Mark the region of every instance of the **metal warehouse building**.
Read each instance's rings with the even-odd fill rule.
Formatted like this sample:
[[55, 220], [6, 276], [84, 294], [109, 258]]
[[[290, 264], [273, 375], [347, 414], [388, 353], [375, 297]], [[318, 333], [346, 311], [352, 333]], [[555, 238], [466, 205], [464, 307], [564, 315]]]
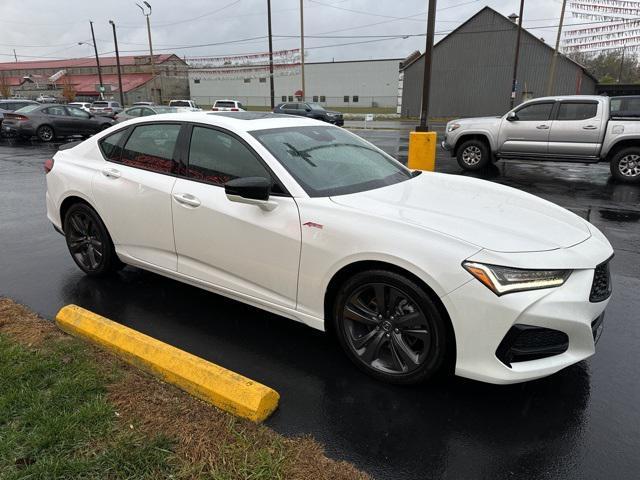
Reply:
[[[381, 60], [364, 60], [305, 63], [305, 100], [317, 102], [329, 107], [349, 106], [354, 107], [376, 107], [387, 108], [394, 112], [398, 102], [398, 88], [399, 70], [402, 59], [383, 59]], [[216, 99], [237, 99], [246, 106], [270, 106], [270, 100], [268, 67], [257, 68], [249, 66], [244, 77], [237, 67], [233, 70], [234, 75], [225, 78], [226, 67], [218, 69], [189, 69], [189, 81], [191, 98], [201, 105], [211, 105]], [[299, 65], [288, 69], [283, 73], [277, 65], [274, 74], [275, 103], [297, 100], [301, 87], [301, 77]]]
[[[430, 117], [443, 117], [501, 115], [509, 109], [517, 34], [517, 24], [489, 7], [485, 7], [434, 46], [429, 113]], [[546, 95], [547, 78], [554, 49], [523, 28], [519, 58], [516, 104], [528, 99]], [[580, 65], [564, 56], [559, 54], [556, 71], [553, 95], [581, 94], [595, 94], [597, 80]], [[424, 55], [404, 67], [402, 85], [402, 116], [420, 116], [423, 81]]]

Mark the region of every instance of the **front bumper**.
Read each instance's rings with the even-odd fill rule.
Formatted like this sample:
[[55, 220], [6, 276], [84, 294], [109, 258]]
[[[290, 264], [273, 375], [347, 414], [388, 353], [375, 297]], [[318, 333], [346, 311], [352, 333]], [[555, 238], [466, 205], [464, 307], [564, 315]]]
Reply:
[[[481, 283], [474, 279], [442, 298], [450, 315], [455, 332], [457, 352], [456, 375], [491, 383], [502, 384], [515, 383], [545, 377], [589, 357], [595, 353], [595, 343], [601, 332], [603, 314], [610, 298], [594, 304], [588, 300], [594, 276], [594, 269], [574, 270], [566, 283], [562, 287], [514, 293], [498, 297]], [[500, 352], [501, 345], [514, 325], [522, 326], [539, 327], [564, 333], [569, 340], [562, 353], [526, 361], [505, 362]]]

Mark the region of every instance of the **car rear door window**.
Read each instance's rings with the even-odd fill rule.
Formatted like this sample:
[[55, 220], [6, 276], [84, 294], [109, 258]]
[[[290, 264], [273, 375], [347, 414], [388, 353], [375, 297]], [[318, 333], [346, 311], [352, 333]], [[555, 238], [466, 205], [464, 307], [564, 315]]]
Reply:
[[60, 116], [67, 116], [67, 113], [65, 108], [61, 106], [53, 106], [55, 107], [50, 107], [45, 109], [44, 112], [45, 113], [49, 115]]
[[564, 121], [576, 121], [583, 120], [595, 117], [597, 113], [597, 108], [598, 104], [595, 102], [562, 102], [559, 107], [558, 111], [557, 120]]
[[218, 130], [195, 126], [192, 131], [188, 161], [187, 176], [192, 179], [206, 182], [221, 186], [227, 182], [236, 178], [247, 177], [262, 177], [270, 179], [271, 175], [250, 150], [241, 141], [230, 135]]
[[175, 173], [175, 162], [173, 161], [174, 153], [181, 126], [178, 124], [151, 124], [149, 125], [142, 125], [135, 128], [124, 146], [120, 162], [125, 165], [161, 173]]
[[516, 111], [517, 116], [519, 121], [544, 121], [549, 119], [553, 105], [552, 101], [547, 103], [539, 103], [528, 105]]
[[84, 119], [88, 119], [90, 118], [89, 114], [79, 108], [73, 107], [67, 107], [69, 114], [73, 117]]
[[100, 142], [100, 149], [104, 156], [107, 160], [119, 162], [120, 160], [122, 150], [121, 146], [121, 142], [125, 134], [129, 130], [123, 129], [112, 134], [104, 138]]

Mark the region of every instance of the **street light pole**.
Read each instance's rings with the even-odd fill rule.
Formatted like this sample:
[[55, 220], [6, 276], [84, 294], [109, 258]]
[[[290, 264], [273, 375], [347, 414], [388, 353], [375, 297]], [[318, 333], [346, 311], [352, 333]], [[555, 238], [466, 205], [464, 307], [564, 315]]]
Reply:
[[119, 53], [117, 39], [116, 28], [115, 24], [113, 20], [109, 20], [110, 25], [111, 24], [113, 31], [114, 42], [115, 48], [117, 67], [117, 74], [118, 76], [120, 103], [123, 108], [125, 103], [124, 100], [124, 94], [122, 84], [121, 68], [120, 63]]
[[152, 12], [151, 5], [147, 1], [143, 1], [144, 5], [148, 8], [148, 13], [146, 13], [144, 7], [136, 3], [136, 4], [140, 9], [142, 13], [146, 18], [146, 22], [147, 26], [149, 47], [150, 55], [151, 71], [153, 76], [155, 76], [155, 63], [153, 53], [151, 32], [150, 25], [150, 16]]
[[270, 83], [270, 104], [272, 111], [275, 107], [274, 80], [273, 55], [272, 33], [271, 12], [271, 0], [267, 0], [268, 18], [268, 32], [269, 54], [269, 61]]
[[566, 4], [566, 0], [563, 0], [560, 19], [559, 24], [556, 41], [555, 48], [552, 59], [548, 80], [547, 85], [546, 95], [548, 96], [552, 95], [553, 91], [553, 85], [555, 81], [555, 75], [557, 59], [559, 52], [559, 47], [563, 25]]
[[301, 53], [301, 71], [302, 101], [305, 101], [305, 66], [304, 35], [304, 18], [303, 1], [305, 0], [300, 0], [300, 31]]
[[[104, 86], [102, 75], [100, 62], [96, 43], [93, 25], [93, 21], [90, 21], [90, 25], [91, 31], [94, 50], [95, 54], [98, 73], [100, 87]], [[100, 91], [100, 98], [103, 98], [103, 93], [104, 92]]]
[[427, 18], [426, 46], [424, 56], [423, 90], [422, 95], [422, 101], [420, 123], [416, 128], [417, 132], [428, 132], [428, 120], [429, 102], [432, 67], [432, 61], [434, 41], [435, 29], [436, 0], [429, 0]]
[[511, 97], [510, 102], [510, 109], [513, 108], [515, 103], [517, 90], [517, 76], [519, 55], [520, 49], [523, 17], [524, 1], [525, 0], [521, 0], [520, 7], [518, 22], [518, 28], [516, 44], [514, 64], [512, 83]]

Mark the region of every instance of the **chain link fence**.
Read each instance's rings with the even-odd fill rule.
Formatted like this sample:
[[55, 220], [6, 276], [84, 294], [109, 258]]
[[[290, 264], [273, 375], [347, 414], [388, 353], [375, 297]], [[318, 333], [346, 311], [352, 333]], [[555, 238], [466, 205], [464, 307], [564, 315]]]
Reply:
[[[325, 96], [305, 96], [304, 101], [308, 102], [317, 103], [328, 109], [334, 109], [346, 112], [369, 113], [396, 113], [398, 100], [397, 96], [357, 96], [350, 96], [333, 97]], [[212, 106], [216, 100], [231, 99], [239, 101], [248, 109], [262, 110], [266, 110], [270, 109], [270, 98], [267, 96], [193, 96], [191, 97], [200, 107], [204, 108]], [[290, 102], [294, 102], [303, 101], [302, 97], [290, 95], [279, 95], [275, 97], [275, 104]]]

